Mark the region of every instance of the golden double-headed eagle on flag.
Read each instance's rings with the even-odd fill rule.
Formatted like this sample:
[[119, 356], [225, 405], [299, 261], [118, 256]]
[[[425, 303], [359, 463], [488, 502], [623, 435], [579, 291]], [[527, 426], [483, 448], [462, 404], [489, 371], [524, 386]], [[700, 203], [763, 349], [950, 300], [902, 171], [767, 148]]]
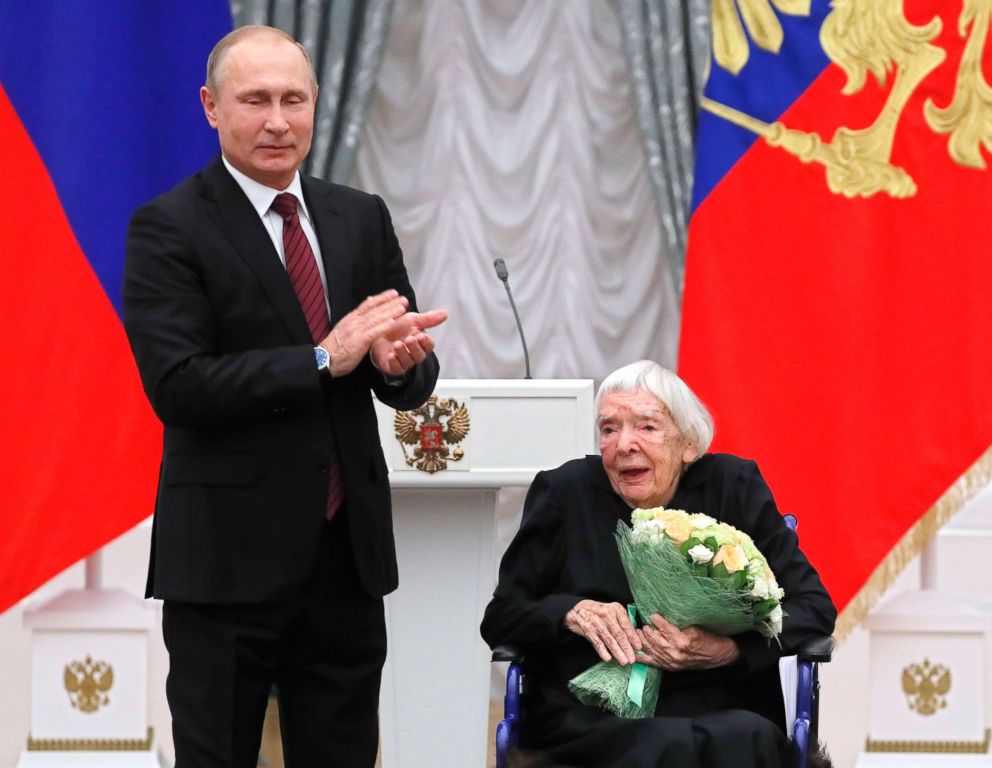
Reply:
[[[862, 128], [839, 127], [827, 143], [816, 133], [792, 128], [779, 121], [770, 124], [704, 96], [701, 107], [762, 137], [771, 146], [778, 147], [806, 162], [818, 162], [826, 168], [827, 183], [831, 192], [849, 197], [870, 197], [882, 191], [895, 199], [914, 196], [918, 188], [909, 172], [891, 163], [893, 141], [908, 100], [928, 75], [944, 63], [948, 52], [931, 42], [941, 33], [942, 21], [938, 16], [921, 26], [911, 24], [904, 13], [903, 0], [832, 0], [831, 9], [820, 27], [820, 42], [827, 56], [844, 71], [848, 79], [841, 93], [848, 95], [861, 91], [870, 72], [882, 87], [891, 74], [894, 80], [884, 105], [872, 123]], [[992, 91], [981, 67], [992, 20], [992, 0], [962, 0], [957, 32], [967, 40], [958, 67], [953, 100], [943, 106], [928, 98], [923, 108], [926, 123], [935, 134], [948, 134], [947, 151], [952, 161], [964, 167], [986, 170], [982, 147], [992, 153]], [[762, 50], [778, 53], [783, 41], [783, 29], [772, 6], [783, 14], [809, 16], [811, 0], [712, 0], [713, 57], [717, 65], [734, 74], [741, 72], [749, 57], [749, 39]]]

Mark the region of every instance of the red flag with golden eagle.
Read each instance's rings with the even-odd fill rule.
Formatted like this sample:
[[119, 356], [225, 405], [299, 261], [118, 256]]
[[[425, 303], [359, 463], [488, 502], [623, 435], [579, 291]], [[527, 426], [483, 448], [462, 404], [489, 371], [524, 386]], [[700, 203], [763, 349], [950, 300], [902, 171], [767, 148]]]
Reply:
[[842, 612], [837, 634], [844, 637], [903, 566], [975, 489], [992, 479], [992, 252], [989, 240], [992, 209], [992, 0], [713, 0], [713, 56], [698, 127], [695, 189], [689, 232], [679, 370], [715, 414], [718, 438], [714, 447], [757, 459], [782, 509], [798, 514], [804, 546]]

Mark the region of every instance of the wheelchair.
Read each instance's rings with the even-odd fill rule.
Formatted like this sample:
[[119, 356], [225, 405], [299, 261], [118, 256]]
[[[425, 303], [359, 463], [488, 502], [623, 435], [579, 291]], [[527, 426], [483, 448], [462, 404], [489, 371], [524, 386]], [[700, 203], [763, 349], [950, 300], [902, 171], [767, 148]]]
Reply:
[[[810, 638], [797, 649], [795, 660], [795, 717], [786, 729], [792, 742], [795, 768], [809, 768], [812, 752], [817, 749], [817, 739], [819, 712], [819, 664], [830, 662], [835, 640], [829, 636]], [[500, 645], [493, 649], [492, 662], [509, 662], [504, 699], [504, 715], [496, 730], [496, 768], [506, 768], [508, 753], [519, 745], [523, 700], [526, 688], [523, 666], [524, 658], [522, 652], [514, 646]], [[797, 530], [797, 520], [794, 515], [783, 515], [790, 529]], [[786, 706], [787, 718], [792, 707]]]

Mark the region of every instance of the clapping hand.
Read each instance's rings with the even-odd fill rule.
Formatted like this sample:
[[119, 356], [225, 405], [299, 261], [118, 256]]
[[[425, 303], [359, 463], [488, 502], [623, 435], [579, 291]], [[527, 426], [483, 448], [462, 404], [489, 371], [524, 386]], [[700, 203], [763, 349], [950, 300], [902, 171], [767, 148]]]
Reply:
[[407, 312], [394, 321], [391, 328], [373, 340], [370, 349], [373, 363], [383, 373], [394, 376], [399, 376], [417, 364], [424, 361], [433, 350], [435, 346], [434, 340], [426, 333], [426, 329], [435, 327], [447, 319], [447, 312], [442, 309], [421, 313]]
[[371, 352], [373, 361], [380, 370], [390, 375], [400, 375], [414, 365], [424, 360], [434, 347], [434, 342], [424, 331], [441, 323], [448, 317], [445, 310], [437, 310], [425, 313], [408, 312], [409, 301], [392, 288], [366, 299], [338, 322], [319, 344], [329, 353], [331, 360], [331, 376], [338, 377], [349, 373]]

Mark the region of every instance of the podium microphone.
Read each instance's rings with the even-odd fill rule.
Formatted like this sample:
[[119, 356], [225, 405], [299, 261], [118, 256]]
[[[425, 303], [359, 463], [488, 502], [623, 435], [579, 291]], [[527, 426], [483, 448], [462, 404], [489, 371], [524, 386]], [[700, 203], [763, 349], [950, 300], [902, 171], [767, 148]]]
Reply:
[[531, 379], [529, 356], [524, 334], [517, 309], [508, 282], [508, 271], [503, 258], [496, 258], [493, 263], [497, 276], [503, 283], [507, 293], [523, 348], [526, 374], [524, 379]]

